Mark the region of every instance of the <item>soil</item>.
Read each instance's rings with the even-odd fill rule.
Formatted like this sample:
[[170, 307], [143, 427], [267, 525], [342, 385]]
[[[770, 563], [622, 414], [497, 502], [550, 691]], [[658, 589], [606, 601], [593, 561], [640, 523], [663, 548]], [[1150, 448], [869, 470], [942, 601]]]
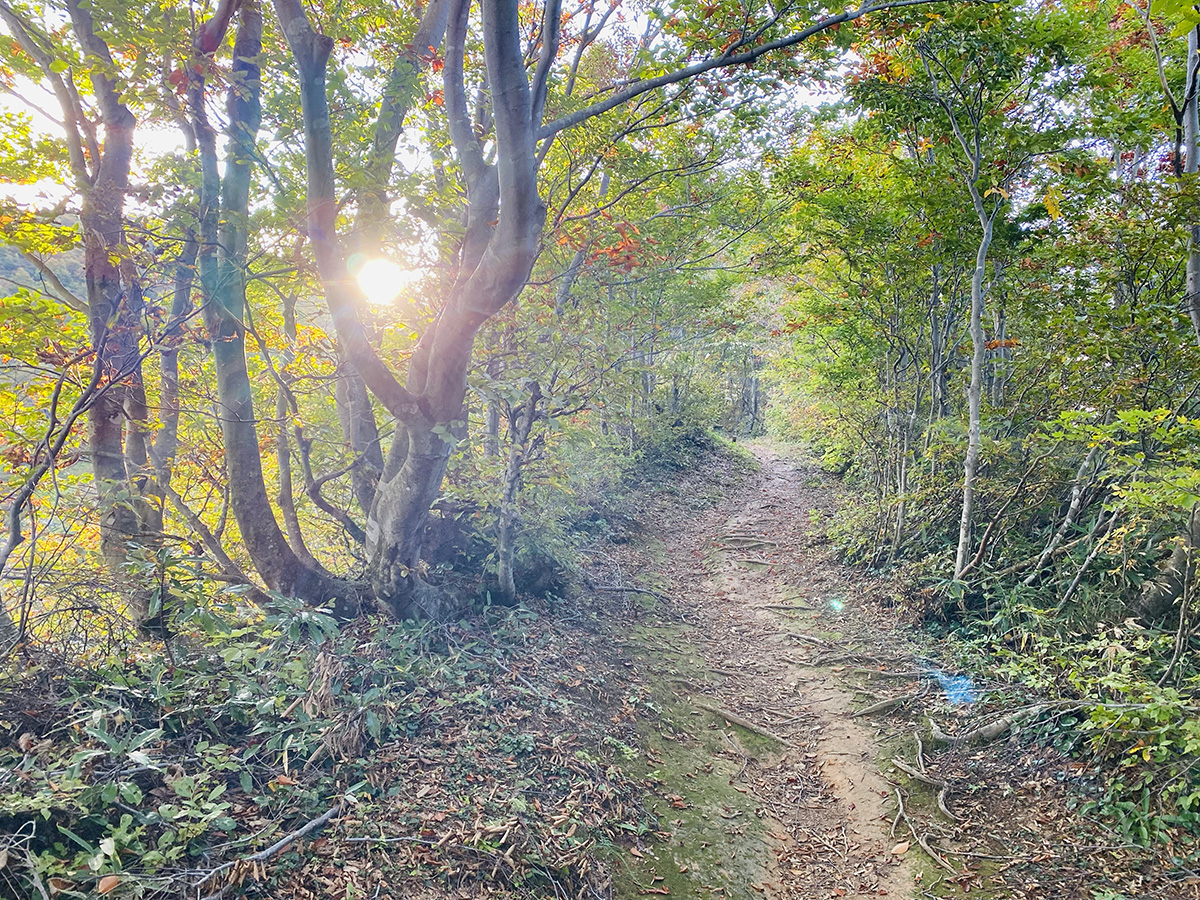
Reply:
[[[655, 654], [654, 638], [665, 626], [640, 625], [641, 658], [655, 679], [671, 687], [673, 709], [695, 733], [718, 731], [716, 763], [727, 770], [727, 785], [752, 797], [761, 844], [739, 848], [739, 858], [731, 862], [762, 897], [911, 897], [916, 873], [891, 830], [890, 787], [878, 770], [880, 747], [870, 720], [854, 718], [855, 694], [834, 675], [812, 664], [812, 654], [834, 647], [839, 636], [829, 631], [856, 618], [851, 574], [831, 560], [815, 518], [828, 513], [832, 495], [826, 478], [810, 468], [803, 470], [765, 445], [754, 445], [759, 467], [711, 509], [688, 509], [705, 505], [703, 486], [684, 481], [675, 495], [665, 494], [639, 516], [647, 533], [662, 535], [617, 554], [621, 569], [641, 584], [653, 584], [671, 598], [670, 609], [651, 610], [646, 618], [676, 616], [687, 626], [678, 638], [695, 649], [689, 667]], [[668, 841], [661, 868], [695, 870], [690, 848], [705, 842], [704, 829], [693, 826]], [[686, 895], [737, 895], [719, 870], [677, 887]], [[692, 803], [690, 785], [668, 779], [662, 795]], [[636, 896], [648, 883], [635, 878], [626, 884]], [[717, 473], [707, 473], [708, 484], [722, 481]], [[735, 718], [759, 730], [737, 726]]]
[[[829, 898], [973, 896], [1003, 898], [1200, 898], [1200, 878], [1170, 862], [1163, 849], [1140, 850], [1077, 811], [1102, 776], [1017, 730], [984, 747], [932, 747], [926, 717], [949, 733], [962, 732], [1014, 706], [1013, 686], [961, 676], [948, 687], [934, 646], [901, 619], [888, 584], [836, 561], [822, 527], [834, 504], [837, 482], [812, 465], [768, 444], [750, 444], [743, 465], [723, 456], [651, 495], [639, 515], [641, 538], [607, 548], [598, 564], [608, 585], [649, 587], [656, 595], [626, 593], [626, 609], [609, 632], [645, 701], [636, 708], [637, 731], [661, 826], [658, 842], [640, 843], [616, 864], [615, 896]], [[922, 774], [915, 779], [891, 762], [894, 758]]]
[[768, 444], [743, 445], [694, 460], [684, 471], [661, 472], [601, 513], [613, 536], [595, 547], [586, 570], [592, 589], [540, 611], [514, 610], [499, 631], [477, 621], [430, 633], [455, 651], [428, 655], [444, 683], [425, 684], [412, 734], [365, 753], [368, 780], [382, 790], [371, 805], [347, 813], [312, 843], [260, 876], [268, 896], [502, 900], [568, 897], [627, 900], [649, 896], [786, 900], [958, 897], [1073, 900], [1200, 899], [1200, 880], [1164, 848], [1138, 849], [1079, 810], [1103, 788], [1103, 775], [1052, 748], [1038, 731], [1011, 731], [982, 746], [932, 746], [928, 721], [954, 736], [1034, 701], [1019, 690], [938, 659], [944, 649], [906, 621], [889, 583], [839, 563], [824, 533], [839, 485], [812, 465]]

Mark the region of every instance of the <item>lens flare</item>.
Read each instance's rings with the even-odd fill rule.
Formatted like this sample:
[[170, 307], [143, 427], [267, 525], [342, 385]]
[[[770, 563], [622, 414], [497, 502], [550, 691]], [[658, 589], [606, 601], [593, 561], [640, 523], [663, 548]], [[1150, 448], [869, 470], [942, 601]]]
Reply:
[[410, 274], [391, 261], [383, 259], [373, 259], [364, 263], [358, 271], [356, 278], [368, 301], [375, 305], [389, 305], [394, 302], [410, 279]]

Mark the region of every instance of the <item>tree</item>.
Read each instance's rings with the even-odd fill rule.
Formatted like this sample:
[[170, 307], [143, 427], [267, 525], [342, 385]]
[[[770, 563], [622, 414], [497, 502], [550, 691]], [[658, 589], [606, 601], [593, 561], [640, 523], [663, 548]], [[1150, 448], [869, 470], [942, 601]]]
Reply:
[[[750, 15], [723, 9], [719, 23], [691, 16], [668, 19], [691, 44], [684, 59], [656, 59], [666, 48], [647, 42], [624, 85], [607, 87], [591, 104], [565, 104], [558, 118], [546, 121], [555, 82], [568, 84], [576, 77], [583, 52], [593, 41], [591, 4], [582, 7], [585, 20], [573, 55], [561, 57], [563, 7], [553, 0], [545, 5], [530, 41], [538, 48], [531, 78], [526, 62], [535, 58], [522, 40], [529, 19], [514, 0], [483, 3], [478, 27], [484, 65], [478, 77], [474, 122], [467, 96], [467, 65], [471, 60], [471, 4], [465, 0], [449, 2], [443, 54], [441, 108], [466, 199], [466, 224], [457, 262], [457, 275], [413, 354], [403, 383], [381, 360], [358, 313], [358, 300], [338, 234], [334, 152], [327, 94], [327, 69], [336, 41], [315, 29], [302, 4], [280, 0], [274, 6], [297, 68], [303, 108], [307, 165], [308, 231], [329, 306], [348, 360], [398, 426], [372, 505], [366, 531], [372, 592], [400, 615], [441, 613], [443, 600], [420, 576], [421, 536], [430, 505], [437, 495], [461, 421], [474, 340], [482, 325], [514, 299], [526, 283], [539, 251], [546, 211], [539, 194], [538, 170], [557, 134], [651, 94], [668, 107], [679, 100], [661, 94], [677, 84], [684, 93], [710, 71], [747, 69], [767, 53], [779, 53], [883, 7], [915, 5], [923, 0], [851, 8], [789, 33], [793, 10], [764, 6]], [[436, 3], [427, 10], [420, 34], [432, 34], [444, 10]], [[381, 109], [398, 121], [405, 115], [390, 96]], [[721, 27], [729, 30], [720, 48], [711, 43]]]
[[[911, 121], [916, 132], [942, 129], [942, 135], [923, 137], [916, 150], [947, 166], [965, 190], [978, 223], [979, 239], [972, 271], [968, 327], [971, 344], [971, 373], [967, 391], [968, 438], [963, 467], [961, 514], [954, 569], [954, 579], [961, 579], [971, 568], [972, 529], [982, 441], [982, 411], [987, 339], [983, 322], [989, 258], [997, 224], [1016, 180], [1024, 175], [1030, 162], [1040, 155], [1066, 146], [1056, 122], [1055, 98], [1070, 81], [1060, 69], [1062, 45], [1054, 17], [1037, 11], [1041, 28], [1032, 28], [1019, 10], [962, 9], [942, 22], [941, 17], [914, 41], [897, 46], [896, 63], [880, 76], [859, 83], [860, 94]], [[946, 150], [935, 149], [938, 136], [947, 138]], [[1048, 78], [1056, 87], [1047, 91], [1041, 82]], [[993, 286], [1000, 281], [1000, 272], [993, 267]]]

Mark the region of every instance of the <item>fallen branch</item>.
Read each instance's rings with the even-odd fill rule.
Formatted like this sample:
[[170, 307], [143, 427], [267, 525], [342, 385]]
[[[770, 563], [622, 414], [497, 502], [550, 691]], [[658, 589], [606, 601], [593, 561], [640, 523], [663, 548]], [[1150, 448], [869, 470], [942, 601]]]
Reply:
[[813, 611], [816, 607], [807, 606], [796, 604], [765, 604], [756, 608], [767, 610], [798, 611]]
[[[1002, 569], [989, 574], [1002, 578], [1019, 573], [1038, 563], [1044, 566], [1048, 560], [1042, 560], [1041, 554], [1031, 557]], [[1061, 544], [1051, 552], [1049, 559], [1054, 559], [1068, 552], [1093, 537], [1093, 534], [1087, 534], [1071, 541]]]
[[296, 841], [319, 829], [333, 819], [339, 817], [345, 806], [345, 800], [341, 800], [326, 812], [286, 835], [262, 851], [231, 861], [211, 870], [200, 879], [192, 884], [191, 888], [198, 889], [217, 875], [232, 868], [260, 863], [272, 858]]
[[653, 597], [662, 602], [670, 603], [670, 598], [663, 594], [652, 590], [634, 587], [614, 586], [602, 586], [594, 585], [590, 588], [595, 592], [608, 593], [630, 593], [641, 594]]
[[893, 671], [872, 669], [863, 667], [853, 667], [848, 671], [859, 673], [863, 673], [874, 676], [888, 678], [922, 678], [927, 677], [930, 673], [923, 671]]
[[719, 706], [701, 700], [694, 703], [698, 708], [711, 713], [725, 719], [728, 723], [736, 725], [761, 736], [788, 746], [789, 741], [773, 732]]
[[956, 735], [948, 735], [929, 717], [932, 740], [944, 744], [957, 745], [989, 742], [998, 739], [1015, 726], [1047, 710], [1061, 705], [1050, 703], [1041, 703], [1017, 710], [992, 722]]

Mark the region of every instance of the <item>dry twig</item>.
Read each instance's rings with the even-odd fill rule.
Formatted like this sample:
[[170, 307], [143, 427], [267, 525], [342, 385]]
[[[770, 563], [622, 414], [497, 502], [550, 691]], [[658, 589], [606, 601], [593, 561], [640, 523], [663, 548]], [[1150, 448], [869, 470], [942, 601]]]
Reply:
[[917, 697], [920, 692], [916, 692], [895, 698], [889, 698], [873, 704], [865, 708], [852, 713], [852, 718], [856, 718], [890, 711], [906, 704]]

